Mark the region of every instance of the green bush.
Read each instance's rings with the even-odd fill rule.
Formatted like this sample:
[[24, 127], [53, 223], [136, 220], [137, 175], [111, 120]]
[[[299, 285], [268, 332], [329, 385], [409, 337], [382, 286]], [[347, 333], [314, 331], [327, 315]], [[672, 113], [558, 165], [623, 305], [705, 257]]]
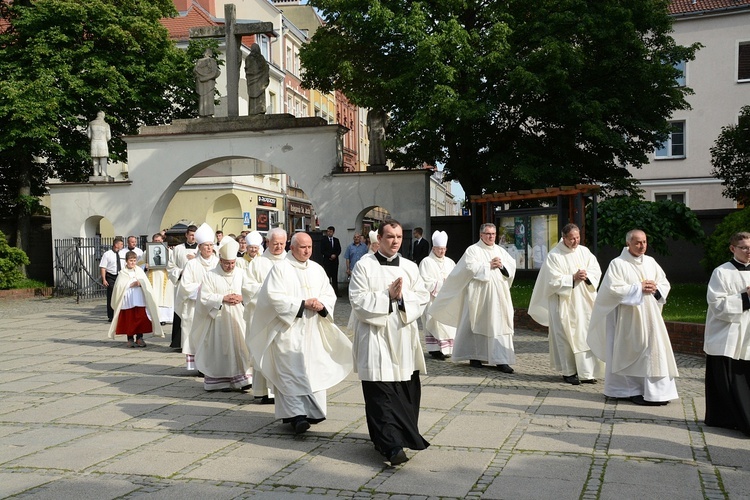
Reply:
[[[666, 241], [683, 239], [692, 243], [703, 244], [705, 236], [699, 221], [694, 212], [683, 204], [669, 200], [654, 202], [644, 201], [636, 197], [615, 197], [604, 200], [598, 204], [598, 230], [597, 235], [599, 245], [608, 245], [619, 249], [625, 245], [625, 234], [632, 229], [641, 229], [646, 233], [649, 247], [660, 255], [669, 255]], [[591, 223], [591, 210], [587, 210], [587, 224]]]
[[7, 241], [5, 234], [0, 230], [0, 289], [10, 289], [15, 288], [18, 283], [26, 279], [20, 268], [23, 265], [28, 265], [30, 262], [26, 254], [23, 250], [10, 246]]
[[733, 213], [725, 217], [708, 239], [705, 246], [705, 256], [701, 263], [705, 269], [709, 272], [720, 265], [726, 262], [731, 258], [731, 254], [729, 250], [729, 239], [735, 233], [743, 231], [750, 231], [750, 207]]

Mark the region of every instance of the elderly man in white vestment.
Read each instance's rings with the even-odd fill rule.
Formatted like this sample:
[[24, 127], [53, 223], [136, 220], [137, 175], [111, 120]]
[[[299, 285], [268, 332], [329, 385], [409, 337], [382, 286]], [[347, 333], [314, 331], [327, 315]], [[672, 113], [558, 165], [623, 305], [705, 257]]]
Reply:
[[195, 233], [195, 239], [198, 245], [198, 252], [193, 259], [188, 261], [182, 273], [177, 290], [177, 303], [181, 306], [182, 351], [186, 356], [187, 369], [191, 371], [196, 370], [195, 363], [195, 346], [198, 338], [193, 337], [193, 319], [200, 286], [206, 273], [218, 265], [219, 259], [213, 252], [213, 245], [214, 232], [208, 224], [203, 223]]
[[[281, 228], [273, 228], [267, 233], [269, 240], [268, 247], [261, 256], [256, 256], [249, 264], [245, 272], [245, 280], [243, 286], [243, 296], [245, 304], [245, 312], [244, 317], [247, 325], [246, 336], [246, 342], [249, 350], [251, 344], [251, 340], [255, 332], [250, 328], [257, 305], [258, 294], [266, 278], [273, 267], [284, 260], [287, 253], [285, 249], [287, 238], [287, 232]], [[253, 395], [262, 404], [271, 404], [275, 403], [273, 388], [269, 386], [266, 379], [256, 366], [253, 377]]]
[[670, 341], [662, 315], [662, 309], [670, 290], [670, 285], [663, 270], [652, 257], [645, 255], [647, 248], [647, 236], [643, 231], [635, 229], [626, 234], [626, 246], [619, 257], [612, 260], [603, 279], [593, 308], [587, 340], [592, 352], [606, 363], [604, 395], [615, 398], [628, 398], [635, 404], [653, 406], [666, 405], [669, 401], [678, 397], [675, 381], [678, 372]]
[[709, 282], [707, 294], [708, 308], [705, 329], [704, 349], [706, 356], [705, 394], [706, 398], [705, 425], [739, 430], [750, 437], [750, 232], [739, 232], [731, 236], [729, 248], [732, 258], [714, 270]]
[[425, 373], [426, 366], [417, 323], [429, 300], [429, 294], [415, 263], [400, 256], [398, 252], [403, 240], [403, 228], [395, 219], [381, 223], [378, 232], [379, 248], [377, 252], [363, 256], [354, 268], [349, 285], [349, 296], [354, 316], [354, 355], [355, 367], [362, 384], [369, 435], [376, 449], [394, 466], [408, 461], [403, 448], [425, 450], [430, 444], [419, 433], [418, 421], [421, 398], [420, 372]]
[[514, 313], [510, 291], [516, 269], [515, 260], [500, 246], [495, 243], [496, 229], [495, 224], [485, 223], [480, 226], [480, 241], [468, 248], [445, 282], [440, 292], [430, 307], [429, 312], [435, 320], [457, 328], [453, 353], [453, 361], [469, 360], [472, 367], [482, 367], [482, 362], [494, 365], [504, 373], [512, 374], [515, 370], [509, 365], [516, 363], [513, 342], [514, 324]]
[[351, 342], [334, 323], [333, 316], [336, 297], [324, 269], [312, 260], [312, 240], [307, 233], [296, 233], [291, 239], [291, 252], [271, 270], [260, 291], [251, 326], [253, 334], [250, 344], [254, 364], [273, 385], [275, 392], [275, 416], [290, 424], [296, 435], [308, 430], [310, 426], [325, 419], [327, 414], [326, 391], [343, 380], [352, 370]]
[[248, 390], [252, 383], [251, 357], [245, 342], [245, 327], [242, 288], [244, 273], [236, 266], [238, 243], [232, 238], [226, 238], [219, 251], [219, 265], [207, 272], [200, 287], [191, 335], [200, 340], [195, 344], [195, 363], [198, 370], [204, 374], [204, 389], [208, 391], [217, 391]]
[[170, 348], [182, 350], [182, 330], [181, 317], [183, 305], [181, 300], [177, 297], [177, 290], [184, 268], [189, 261], [194, 258], [198, 250], [195, 238], [195, 233], [198, 228], [194, 225], [188, 225], [185, 235], [186, 241], [183, 243], [175, 246], [169, 253], [169, 257], [167, 263], [167, 275], [174, 288], [174, 297], [173, 301], [174, 309]]
[[580, 245], [580, 229], [574, 224], [568, 224], [563, 227], [561, 240], [548, 254], [539, 272], [531, 297], [528, 313], [535, 321], [549, 329], [549, 347], [551, 366], [561, 373], [564, 381], [573, 385], [584, 383], [595, 383], [597, 378], [602, 378], [604, 374], [604, 363], [591, 352], [586, 341], [591, 314], [601, 276], [601, 269], [595, 256], [584, 246]]
[[[441, 289], [446, 278], [455, 267], [455, 262], [446, 255], [448, 236], [445, 231], [435, 231], [432, 236], [432, 249], [428, 257], [424, 258], [419, 265], [420, 274], [430, 294], [430, 301], [432, 302]], [[452, 355], [456, 329], [435, 320], [429, 312], [429, 305], [422, 316], [422, 321], [427, 351], [434, 359], [444, 360]]]

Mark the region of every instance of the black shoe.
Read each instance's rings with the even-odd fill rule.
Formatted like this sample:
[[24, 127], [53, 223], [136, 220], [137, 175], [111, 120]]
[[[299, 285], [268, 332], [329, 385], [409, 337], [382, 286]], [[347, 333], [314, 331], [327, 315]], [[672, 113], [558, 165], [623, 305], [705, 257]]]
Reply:
[[660, 402], [650, 401], [646, 401], [642, 395], [638, 395], [636, 396], [632, 396], [630, 399], [631, 402], [637, 405], [646, 406], [663, 406], [668, 404], [668, 401]]
[[565, 382], [570, 384], [573, 385], [580, 385], [581, 383], [577, 375], [578, 374], [574, 374], [569, 376], [564, 376], [562, 377]]
[[270, 398], [266, 395], [263, 396], [259, 398], [254, 398], [256, 399], [260, 399], [260, 404], [268, 405], [269, 404], [275, 404], [275, 398]]
[[388, 456], [388, 460], [392, 467], [406, 462], [410, 459], [406, 455], [403, 449], [399, 447], [392, 449]]
[[305, 432], [310, 429], [310, 424], [305, 417], [297, 417], [289, 423], [294, 430], [295, 434], [301, 434]]
[[498, 364], [497, 366], [498, 370], [504, 373], [508, 374], [512, 374], [514, 373], [514, 369], [507, 364]]
[[196, 377], [203, 378], [205, 378], [204, 374], [202, 372], [198, 371], [196, 371]]
[[479, 360], [470, 360], [469, 366], [472, 367], [476, 368], [480, 368], [483, 366], [481, 361]]
[[243, 386], [239, 389], [242, 391], [246, 391], [252, 388], [252, 384], [248, 384], [248, 385]]
[[438, 351], [431, 351], [428, 353], [432, 356], [431, 357], [437, 360], [444, 360], [447, 358], [446, 357], [442, 352]]
[[597, 379], [583, 379], [585, 380], [581, 380], [579, 381], [583, 384], [595, 384], [597, 383]]
[[113, 320], [113, 318], [108, 318], [108, 322], [111, 323]]
[[166, 325], [166, 322], [160, 322], [161, 327], [162, 326]]

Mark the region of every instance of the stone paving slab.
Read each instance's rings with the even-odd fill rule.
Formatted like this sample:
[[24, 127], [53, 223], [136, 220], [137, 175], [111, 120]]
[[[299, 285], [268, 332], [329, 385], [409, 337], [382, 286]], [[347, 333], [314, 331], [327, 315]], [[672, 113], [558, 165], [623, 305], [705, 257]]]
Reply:
[[[147, 349], [127, 349], [123, 339], [108, 340], [104, 301], [77, 303], [71, 299], [35, 299], [0, 303], [0, 336], [6, 348], [0, 353], [0, 498], [101, 499], [115, 498], [212, 499], [264, 499], [339, 498], [378, 499], [479, 499], [750, 498], [750, 441], [740, 433], [704, 426], [703, 358], [677, 354], [679, 399], [664, 407], [642, 407], [602, 396], [603, 384], [569, 386], [549, 366], [547, 336], [529, 331], [516, 331], [517, 373], [509, 376], [491, 368], [473, 369], [466, 363], [439, 362], [428, 357], [419, 426], [432, 446], [420, 452], [406, 450], [411, 461], [394, 468], [385, 463], [369, 441], [360, 384], [354, 374], [328, 392], [328, 419], [300, 437], [274, 417], [273, 406], [256, 404], [250, 393], [206, 393], [201, 380], [184, 369], [184, 356], [169, 349], [169, 324], [166, 339], [147, 337]], [[337, 324], [346, 326], [350, 310], [345, 300], [339, 300], [334, 317]]]

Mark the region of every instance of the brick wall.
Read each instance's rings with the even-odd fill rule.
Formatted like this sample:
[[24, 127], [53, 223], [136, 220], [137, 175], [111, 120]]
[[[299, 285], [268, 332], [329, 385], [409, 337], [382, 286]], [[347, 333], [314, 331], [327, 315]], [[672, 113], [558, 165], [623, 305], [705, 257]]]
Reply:
[[[672, 346], [674, 351], [679, 353], [703, 356], [703, 341], [705, 324], [701, 324], [678, 322], [665, 322]], [[516, 328], [529, 330], [546, 334], [548, 329], [540, 325], [533, 320], [527, 313], [527, 309], [515, 309], [514, 324]]]

